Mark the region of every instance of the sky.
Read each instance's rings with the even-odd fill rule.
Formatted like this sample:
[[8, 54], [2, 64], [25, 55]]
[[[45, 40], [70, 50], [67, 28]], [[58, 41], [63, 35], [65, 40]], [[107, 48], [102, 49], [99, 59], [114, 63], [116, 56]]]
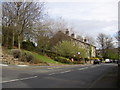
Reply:
[[[46, 2], [46, 8], [50, 17], [54, 19], [61, 17], [63, 18], [68, 25], [68, 26], [73, 28], [73, 32], [74, 31], [76, 35], [87, 36], [91, 36], [95, 39], [99, 33], [104, 33], [113, 36], [117, 33], [118, 29], [118, 4], [119, 0], [39, 0], [39, 1], [43, 1]], [[1, 1], [14, 1], [12, 0], [0, 0]], [[26, 0], [27, 1], [36, 1], [38, 2], [38, 0]], [[22, 0], [19, 0], [16, 1], [21, 1]]]
[[103, 33], [108, 34], [112, 36], [114, 36], [118, 30], [118, 1], [120, 0], [63, 0], [49, 0], [51, 1], [46, 0], [47, 2], [46, 7], [47, 5], [48, 13], [51, 18], [55, 18], [62, 17], [65, 21], [70, 26], [74, 29], [74, 32], [78, 35], [88, 35], [96, 38], [96, 37], [99, 33]]

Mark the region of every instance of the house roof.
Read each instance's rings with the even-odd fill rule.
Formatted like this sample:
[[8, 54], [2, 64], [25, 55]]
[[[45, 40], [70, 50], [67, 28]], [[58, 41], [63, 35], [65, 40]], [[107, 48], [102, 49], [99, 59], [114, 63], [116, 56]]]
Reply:
[[[53, 37], [57, 36], [58, 34], [59, 36], [59, 33], [63, 34], [63, 35], [68, 37], [69, 38], [77, 41], [85, 44], [90, 46], [90, 45], [96, 48], [97, 47], [93, 45], [82, 41], [72, 37], [68, 35], [61, 31], [58, 31]], [[62, 37], [61, 36], [61, 38], [62, 38]]]

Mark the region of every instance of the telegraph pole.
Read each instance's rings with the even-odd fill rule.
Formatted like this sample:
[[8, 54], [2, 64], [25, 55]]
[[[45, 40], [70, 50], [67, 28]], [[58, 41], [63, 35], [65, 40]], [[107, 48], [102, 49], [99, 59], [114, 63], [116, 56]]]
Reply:
[[120, 89], [120, 0], [118, 3], [118, 86]]

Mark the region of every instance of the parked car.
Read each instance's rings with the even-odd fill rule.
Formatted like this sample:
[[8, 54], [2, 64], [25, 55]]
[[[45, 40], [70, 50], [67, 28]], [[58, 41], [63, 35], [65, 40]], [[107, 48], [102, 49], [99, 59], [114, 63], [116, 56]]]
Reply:
[[93, 64], [100, 64], [101, 63], [99, 59], [95, 59], [93, 62]]
[[111, 63], [111, 60], [109, 59], [105, 59], [105, 63]]

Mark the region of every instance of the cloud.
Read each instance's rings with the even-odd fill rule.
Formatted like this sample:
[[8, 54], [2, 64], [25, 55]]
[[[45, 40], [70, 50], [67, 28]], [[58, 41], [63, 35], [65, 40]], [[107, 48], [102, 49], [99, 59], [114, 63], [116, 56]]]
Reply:
[[[45, 0], [43, 1], [50, 2], [85, 2], [86, 3], [90, 2], [94, 3], [95, 2], [99, 3], [104, 2], [109, 2], [107, 1], [112, 2], [118, 2], [120, 0]], [[42, 0], [37, 0], [40, 1]]]
[[49, 3], [48, 6], [49, 4], [48, 9], [49, 7], [48, 11], [50, 12], [50, 15], [55, 16], [61, 16], [67, 19], [70, 17], [73, 19], [94, 19], [99, 20], [97, 19], [102, 20], [117, 20], [118, 11], [117, 8], [117, 3], [94, 3], [96, 2], [92, 3], [91, 2], [89, 3], [85, 3], [81, 2], [83, 3], [80, 2], [76, 3], [75, 1], [74, 3], [68, 2], [69, 3], [63, 2], [58, 3], [53, 2], [55, 3]]
[[49, 2], [48, 5], [48, 9], [49, 13], [52, 18], [60, 17], [62, 16], [69, 25], [73, 27], [75, 32], [83, 35], [88, 34], [94, 37], [96, 37], [98, 33], [104, 33], [112, 35], [116, 33], [118, 29], [117, 27], [118, 23], [118, 1], [116, 0], [99, 0], [79, 0], [79, 2]]
[[117, 30], [117, 21], [107, 21], [93, 20], [72, 20], [70, 21], [69, 19], [69, 25], [73, 25], [71, 26], [75, 28], [74, 29], [75, 32], [80, 34], [81, 35], [89, 35], [95, 37], [99, 34], [97, 33], [103, 33], [113, 35], [117, 32], [118, 28]]

